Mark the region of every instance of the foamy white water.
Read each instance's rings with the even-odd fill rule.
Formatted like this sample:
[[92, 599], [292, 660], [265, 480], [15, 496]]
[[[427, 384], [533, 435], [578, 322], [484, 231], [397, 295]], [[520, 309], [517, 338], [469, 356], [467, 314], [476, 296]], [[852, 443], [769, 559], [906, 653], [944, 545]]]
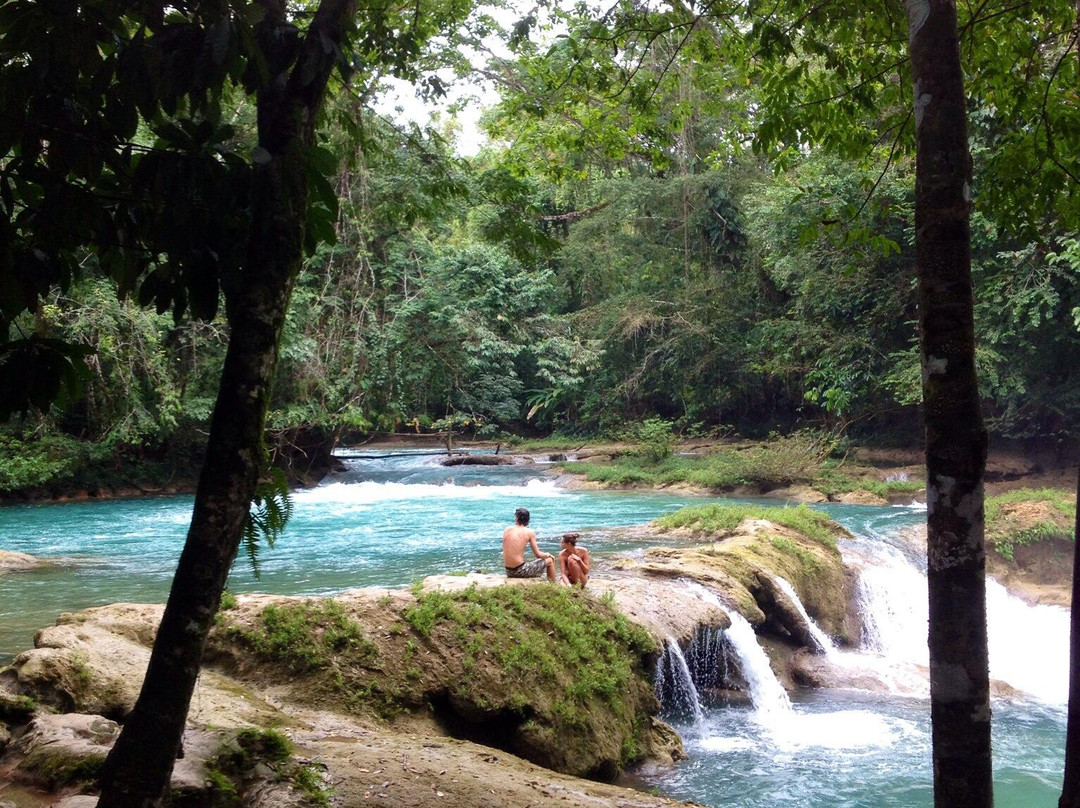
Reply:
[[[1030, 604], [1012, 595], [996, 580], [987, 578], [987, 613], [990, 677], [1050, 704], [1065, 704], [1068, 696], [1068, 664], [1069, 612], [1066, 608]], [[886, 543], [859, 541], [859, 553], [870, 557], [870, 563], [861, 565], [857, 591], [859, 609], [864, 621], [864, 649], [880, 655], [896, 673], [912, 665], [926, 667], [929, 663], [928, 638], [928, 587], [926, 575], [900, 550]], [[887, 676], [890, 668], [878, 667]]]
[[526, 499], [549, 499], [567, 495], [565, 489], [560, 489], [553, 480], [531, 479], [521, 485], [459, 485], [451, 481], [440, 484], [420, 484], [366, 481], [353, 483], [333, 483], [294, 493], [293, 498], [296, 503], [319, 504], [364, 505], [392, 501], [410, 501], [440, 499], [451, 500], [493, 500], [503, 498]]
[[773, 576], [773, 579], [778, 586], [787, 596], [806, 623], [810, 634], [827, 657], [832, 657], [836, 655], [836, 648], [831, 639], [809, 615], [794, 588], [787, 580], [780, 576]]
[[987, 578], [987, 611], [990, 671], [991, 677], [1052, 704], [1067, 704], [1068, 690], [1070, 616], [1067, 608], [1044, 605], [1031, 605], [1012, 595], [997, 581]]

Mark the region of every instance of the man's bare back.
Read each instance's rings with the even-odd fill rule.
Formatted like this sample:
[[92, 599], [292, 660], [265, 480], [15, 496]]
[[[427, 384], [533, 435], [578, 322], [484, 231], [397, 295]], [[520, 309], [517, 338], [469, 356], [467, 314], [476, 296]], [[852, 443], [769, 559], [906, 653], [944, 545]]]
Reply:
[[[503, 535], [503, 555], [508, 577], [538, 577], [546, 571], [548, 579], [555, 582], [554, 555], [539, 551], [535, 532], [527, 527], [529, 520], [529, 511], [520, 507], [515, 513], [515, 524], [506, 528]], [[525, 559], [525, 547], [530, 547], [537, 560], [526, 564]], [[538, 564], [542, 560], [544, 564]]]

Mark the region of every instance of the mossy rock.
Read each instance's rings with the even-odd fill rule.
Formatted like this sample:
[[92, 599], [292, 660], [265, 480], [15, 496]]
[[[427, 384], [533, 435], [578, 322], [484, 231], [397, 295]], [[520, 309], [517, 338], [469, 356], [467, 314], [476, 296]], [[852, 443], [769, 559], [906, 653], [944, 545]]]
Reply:
[[655, 548], [644, 554], [644, 569], [692, 578], [711, 588], [739, 610], [753, 626], [791, 634], [799, 643], [806, 644], [805, 624], [774, 580], [779, 576], [791, 584], [807, 612], [827, 634], [849, 644], [855, 642], [859, 633], [851, 618], [848, 605], [852, 592], [835, 540], [849, 534], [822, 514], [803, 508], [774, 508], [735, 506], [703, 506], [679, 512], [656, 522], [657, 526], [694, 539], [690, 547]]
[[0, 689], [0, 721], [14, 725], [26, 723], [40, 707], [39, 703], [32, 697], [23, 695], [16, 695]]
[[106, 758], [106, 754], [90, 754], [83, 756], [69, 755], [60, 751], [40, 750], [29, 755], [20, 762], [18, 769], [21, 779], [30, 781], [48, 791], [55, 791], [69, 787], [82, 788], [96, 783]]
[[224, 614], [211, 642], [212, 655], [229, 663], [235, 675], [290, 681], [291, 698], [311, 705], [394, 722], [424, 715], [455, 736], [508, 750], [531, 761], [565, 773], [607, 779], [654, 747], [651, 717], [659, 710], [647, 673], [658, 649], [651, 637], [604, 602], [583, 591], [541, 584], [532, 586], [503, 586], [447, 593], [435, 591], [378, 595], [369, 591], [331, 600], [248, 601]]
[[101, 716], [82, 714], [38, 715], [12, 745], [19, 757], [15, 772], [18, 779], [51, 791], [71, 787], [81, 787], [95, 783], [112, 743], [119, 732], [119, 725]]

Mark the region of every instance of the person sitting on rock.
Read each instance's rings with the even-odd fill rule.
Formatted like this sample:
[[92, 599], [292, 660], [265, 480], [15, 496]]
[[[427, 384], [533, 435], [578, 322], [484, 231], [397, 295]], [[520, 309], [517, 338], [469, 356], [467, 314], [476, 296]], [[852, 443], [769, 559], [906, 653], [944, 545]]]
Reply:
[[[503, 554], [507, 578], [534, 578], [542, 576], [546, 570], [548, 581], [555, 582], [554, 557], [551, 553], [543, 553], [539, 550], [535, 532], [528, 528], [530, 513], [526, 508], [517, 508], [515, 512], [515, 524], [506, 528], [503, 535]], [[536, 559], [526, 563], [524, 556], [526, 546], [531, 547]]]
[[562, 583], [576, 585], [584, 587], [588, 581], [590, 569], [589, 552], [585, 547], [577, 547], [578, 533], [567, 533], [562, 536], [561, 550], [559, 556], [561, 579]]

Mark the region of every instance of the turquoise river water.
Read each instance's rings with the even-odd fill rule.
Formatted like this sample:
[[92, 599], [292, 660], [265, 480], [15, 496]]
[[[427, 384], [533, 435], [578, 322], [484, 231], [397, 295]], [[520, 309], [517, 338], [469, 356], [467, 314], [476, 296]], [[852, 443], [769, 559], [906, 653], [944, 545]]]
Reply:
[[[926, 518], [918, 508], [835, 506], [825, 509], [858, 537], [841, 548], [847, 562], [860, 571], [860, 602], [868, 628], [867, 648], [836, 658], [880, 666], [896, 684], [888, 694], [846, 690], [807, 690], [791, 694], [790, 704], [777, 713], [754, 705], [705, 704], [698, 721], [670, 713], [692, 759], [670, 770], [627, 778], [629, 784], [712, 806], [830, 808], [928, 808], [932, 805], [928, 708], [925, 691], [925, 577], [918, 552], [907, 545], [901, 533]], [[259, 580], [241, 556], [229, 581], [231, 590], [290, 594], [330, 594], [361, 586], [406, 586], [426, 575], [463, 570], [498, 570], [500, 533], [517, 506], [529, 507], [543, 548], [555, 550], [559, 533], [577, 529], [597, 559], [596, 574], [602, 576], [606, 557], [641, 550], [648, 542], [605, 529], [641, 523], [702, 499], [658, 493], [574, 491], [558, 488], [539, 466], [442, 468], [431, 456], [417, 454], [387, 458], [360, 455], [347, 460], [351, 469], [316, 488], [294, 494], [294, 518], [275, 548], [262, 548]], [[118, 601], [163, 602], [190, 517], [191, 497], [0, 508], [0, 548], [59, 560], [53, 568], [0, 575], [0, 664], [31, 645], [33, 634], [62, 612]], [[1068, 625], [1066, 610], [1027, 606], [996, 587], [988, 596], [992, 675], [1014, 686], [1022, 695], [994, 703], [996, 805], [1000, 808], [1053, 808], [1060, 791], [1064, 736]]]

